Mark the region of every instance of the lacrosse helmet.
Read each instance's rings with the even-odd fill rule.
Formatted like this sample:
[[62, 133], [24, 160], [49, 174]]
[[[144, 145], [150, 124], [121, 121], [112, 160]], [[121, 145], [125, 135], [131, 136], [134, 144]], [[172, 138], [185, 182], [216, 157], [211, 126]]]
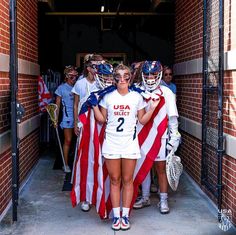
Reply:
[[106, 63], [103, 63], [96, 65], [95, 71], [95, 78], [97, 85], [100, 89], [103, 89], [109, 86], [114, 84], [113, 73], [113, 66], [111, 64], [104, 62]]
[[143, 65], [142, 66], [142, 72], [141, 70], [143, 84], [146, 90], [147, 89], [148, 91], [152, 91], [156, 89], [160, 83], [162, 76], [162, 66], [160, 62], [158, 61], [145, 61]]

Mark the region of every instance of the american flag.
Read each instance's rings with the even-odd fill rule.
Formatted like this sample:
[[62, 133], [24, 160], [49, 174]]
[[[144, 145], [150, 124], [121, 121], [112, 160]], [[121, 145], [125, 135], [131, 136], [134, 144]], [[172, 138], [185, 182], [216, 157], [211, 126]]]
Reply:
[[[101, 219], [104, 219], [108, 217], [112, 209], [110, 197], [110, 183], [108, 173], [101, 154], [101, 146], [102, 146], [105, 129], [105, 125], [102, 126], [95, 120], [93, 111], [86, 102], [82, 107], [79, 117], [82, 123], [82, 131], [79, 143], [76, 162], [75, 163], [73, 171], [73, 186], [71, 196], [72, 206], [75, 207], [79, 202], [86, 201], [94, 205]], [[138, 124], [137, 130], [138, 132], [138, 136], [141, 152], [141, 156], [146, 156], [138, 160], [136, 166], [134, 174], [134, 193], [132, 203], [134, 203], [138, 193], [138, 187], [143, 181], [150, 170], [156, 157], [157, 156], [161, 146], [161, 138], [166, 133], [167, 127], [167, 116], [165, 106], [165, 101], [163, 96], [160, 96], [160, 101], [153, 114], [149, 122], [145, 125]], [[102, 96], [115, 89], [108, 89], [107, 92], [102, 92]]]
[[52, 97], [42, 77], [40, 75], [38, 78], [38, 94], [39, 106], [39, 110], [43, 112], [44, 111], [46, 111], [45, 107], [50, 103], [51, 103], [52, 99]]

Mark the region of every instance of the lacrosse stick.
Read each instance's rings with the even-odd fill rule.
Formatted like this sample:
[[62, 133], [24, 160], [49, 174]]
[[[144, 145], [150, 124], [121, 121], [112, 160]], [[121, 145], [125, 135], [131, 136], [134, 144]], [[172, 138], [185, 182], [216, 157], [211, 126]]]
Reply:
[[71, 184], [73, 184], [74, 173], [75, 169], [74, 169], [76, 164], [77, 156], [78, 146], [80, 142], [81, 131], [80, 129], [79, 135], [77, 137], [76, 143], [76, 147], [74, 157], [73, 165], [71, 179]]
[[55, 128], [58, 142], [59, 146], [62, 159], [63, 163], [64, 169], [66, 169], [66, 165], [65, 163], [64, 156], [62, 148], [61, 143], [59, 136], [57, 125], [57, 116], [56, 112], [58, 107], [57, 106], [56, 104], [51, 103], [46, 106], [46, 109]]
[[173, 191], [176, 191], [178, 186], [180, 177], [183, 171], [183, 165], [182, 165], [180, 157], [179, 157], [174, 154], [174, 150], [172, 149], [169, 153], [166, 158], [166, 171], [168, 182]]

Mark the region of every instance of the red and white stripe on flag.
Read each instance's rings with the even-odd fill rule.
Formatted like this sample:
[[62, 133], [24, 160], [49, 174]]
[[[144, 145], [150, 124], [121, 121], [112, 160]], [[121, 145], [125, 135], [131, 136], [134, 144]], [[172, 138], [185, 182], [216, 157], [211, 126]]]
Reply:
[[50, 92], [49, 92], [47, 87], [42, 77], [40, 75], [38, 78], [38, 94], [39, 106], [39, 110], [41, 111], [45, 111], [45, 107], [52, 101], [52, 98]]
[[[82, 133], [79, 144], [76, 162], [74, 169], [73, 188], [72, 187], [71, 197], [72, 205], [75, 206], [80, 202], [87, 201], [96, 206], [96, 210], [102, 219], [107, 218], [112, 209], [110, 197], [110, 184], [107, 170], [101, 155], [101, 148], [103, 140], [105, 126], [101, 127], [94, 118], [93, 110], [88, 109], [88, 111], [80, 115], [80, 120], [83, 122]], [[138, 126], [138, 137], [142, 156], [146, 156], [138, 160], [134, 174], [134, 196], [132, 202], [133, 204], [135, 200], [138, 192], [138, 187], [143, 181], [150, 170], [157, 155], [158, 155], [161, 145], [161, 139], [167, 129], [167, 117], [164, 97], [160, 97], [160, 101], [152, 116], [150, 121], [144, 126], [140, 124]]]
[[132, 207], [136, 199], [138, 193], [138, 189], [139, 185], [143, 182], [151, 168], [155, 159], [157, 157], [161, 147], [161, 138], [165, 135], [167, 131], [168, 121], [164, 97], [160, 95], [160, 101], [151, 118], [147, 124], [143, 126], [139, 122], [137, 130], [141, 154], [142, 158], [138, 159], [135, 169], [134, 176], [134, 194], [131, 206]]
[[80, 115], [80, 119], [83, 125], [81, 130], [82, 132], [78, 148], [77, 157], [74, 169], [73, 188], [72, 187], [71, 197], [72, 205], [76, 206], [79, 202], [86, 201], [96, 206], [96, 209], [101, 218], [106, 218], [106, 208], [104, 195], [104, 183], [103, 164], [103, 160], [101, 154], [101, 144], [103, 140], [104, 126], [99, 125], [94, 118], [93, 110], [89, 108], [88, 111]]

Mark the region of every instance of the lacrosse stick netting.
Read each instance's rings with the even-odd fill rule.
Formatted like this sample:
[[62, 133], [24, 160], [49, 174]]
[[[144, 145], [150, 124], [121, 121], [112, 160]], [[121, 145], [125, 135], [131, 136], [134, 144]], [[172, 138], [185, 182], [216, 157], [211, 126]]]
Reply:
[[50, 103], [52, 104], [49, 104], [45, 107], [47, 111], [54, 126], [57, 126], [57, 115], [56, 113], [58, 108], [56, 104]]
[[58, 106], [56, 104], [50, 103], [52, 104], [49, 104], [45, 107], [55, 128], [58, 142], [59, 144], [60, 151], [63, 163], [64, 169], [66, 169], [66, 165], [65, 163], [63, 151], [59, 135], [57, 125], [57, 112]]
[[170, 186], [173, 191], [176, 191], [178, 186], [180, 177], [183, 171], [183, 165], [182, 165], [180, 157], [179, 157], [175, 155], [173, 150], [167, 155], [166, 160], [166, 171], [168, 182]]

